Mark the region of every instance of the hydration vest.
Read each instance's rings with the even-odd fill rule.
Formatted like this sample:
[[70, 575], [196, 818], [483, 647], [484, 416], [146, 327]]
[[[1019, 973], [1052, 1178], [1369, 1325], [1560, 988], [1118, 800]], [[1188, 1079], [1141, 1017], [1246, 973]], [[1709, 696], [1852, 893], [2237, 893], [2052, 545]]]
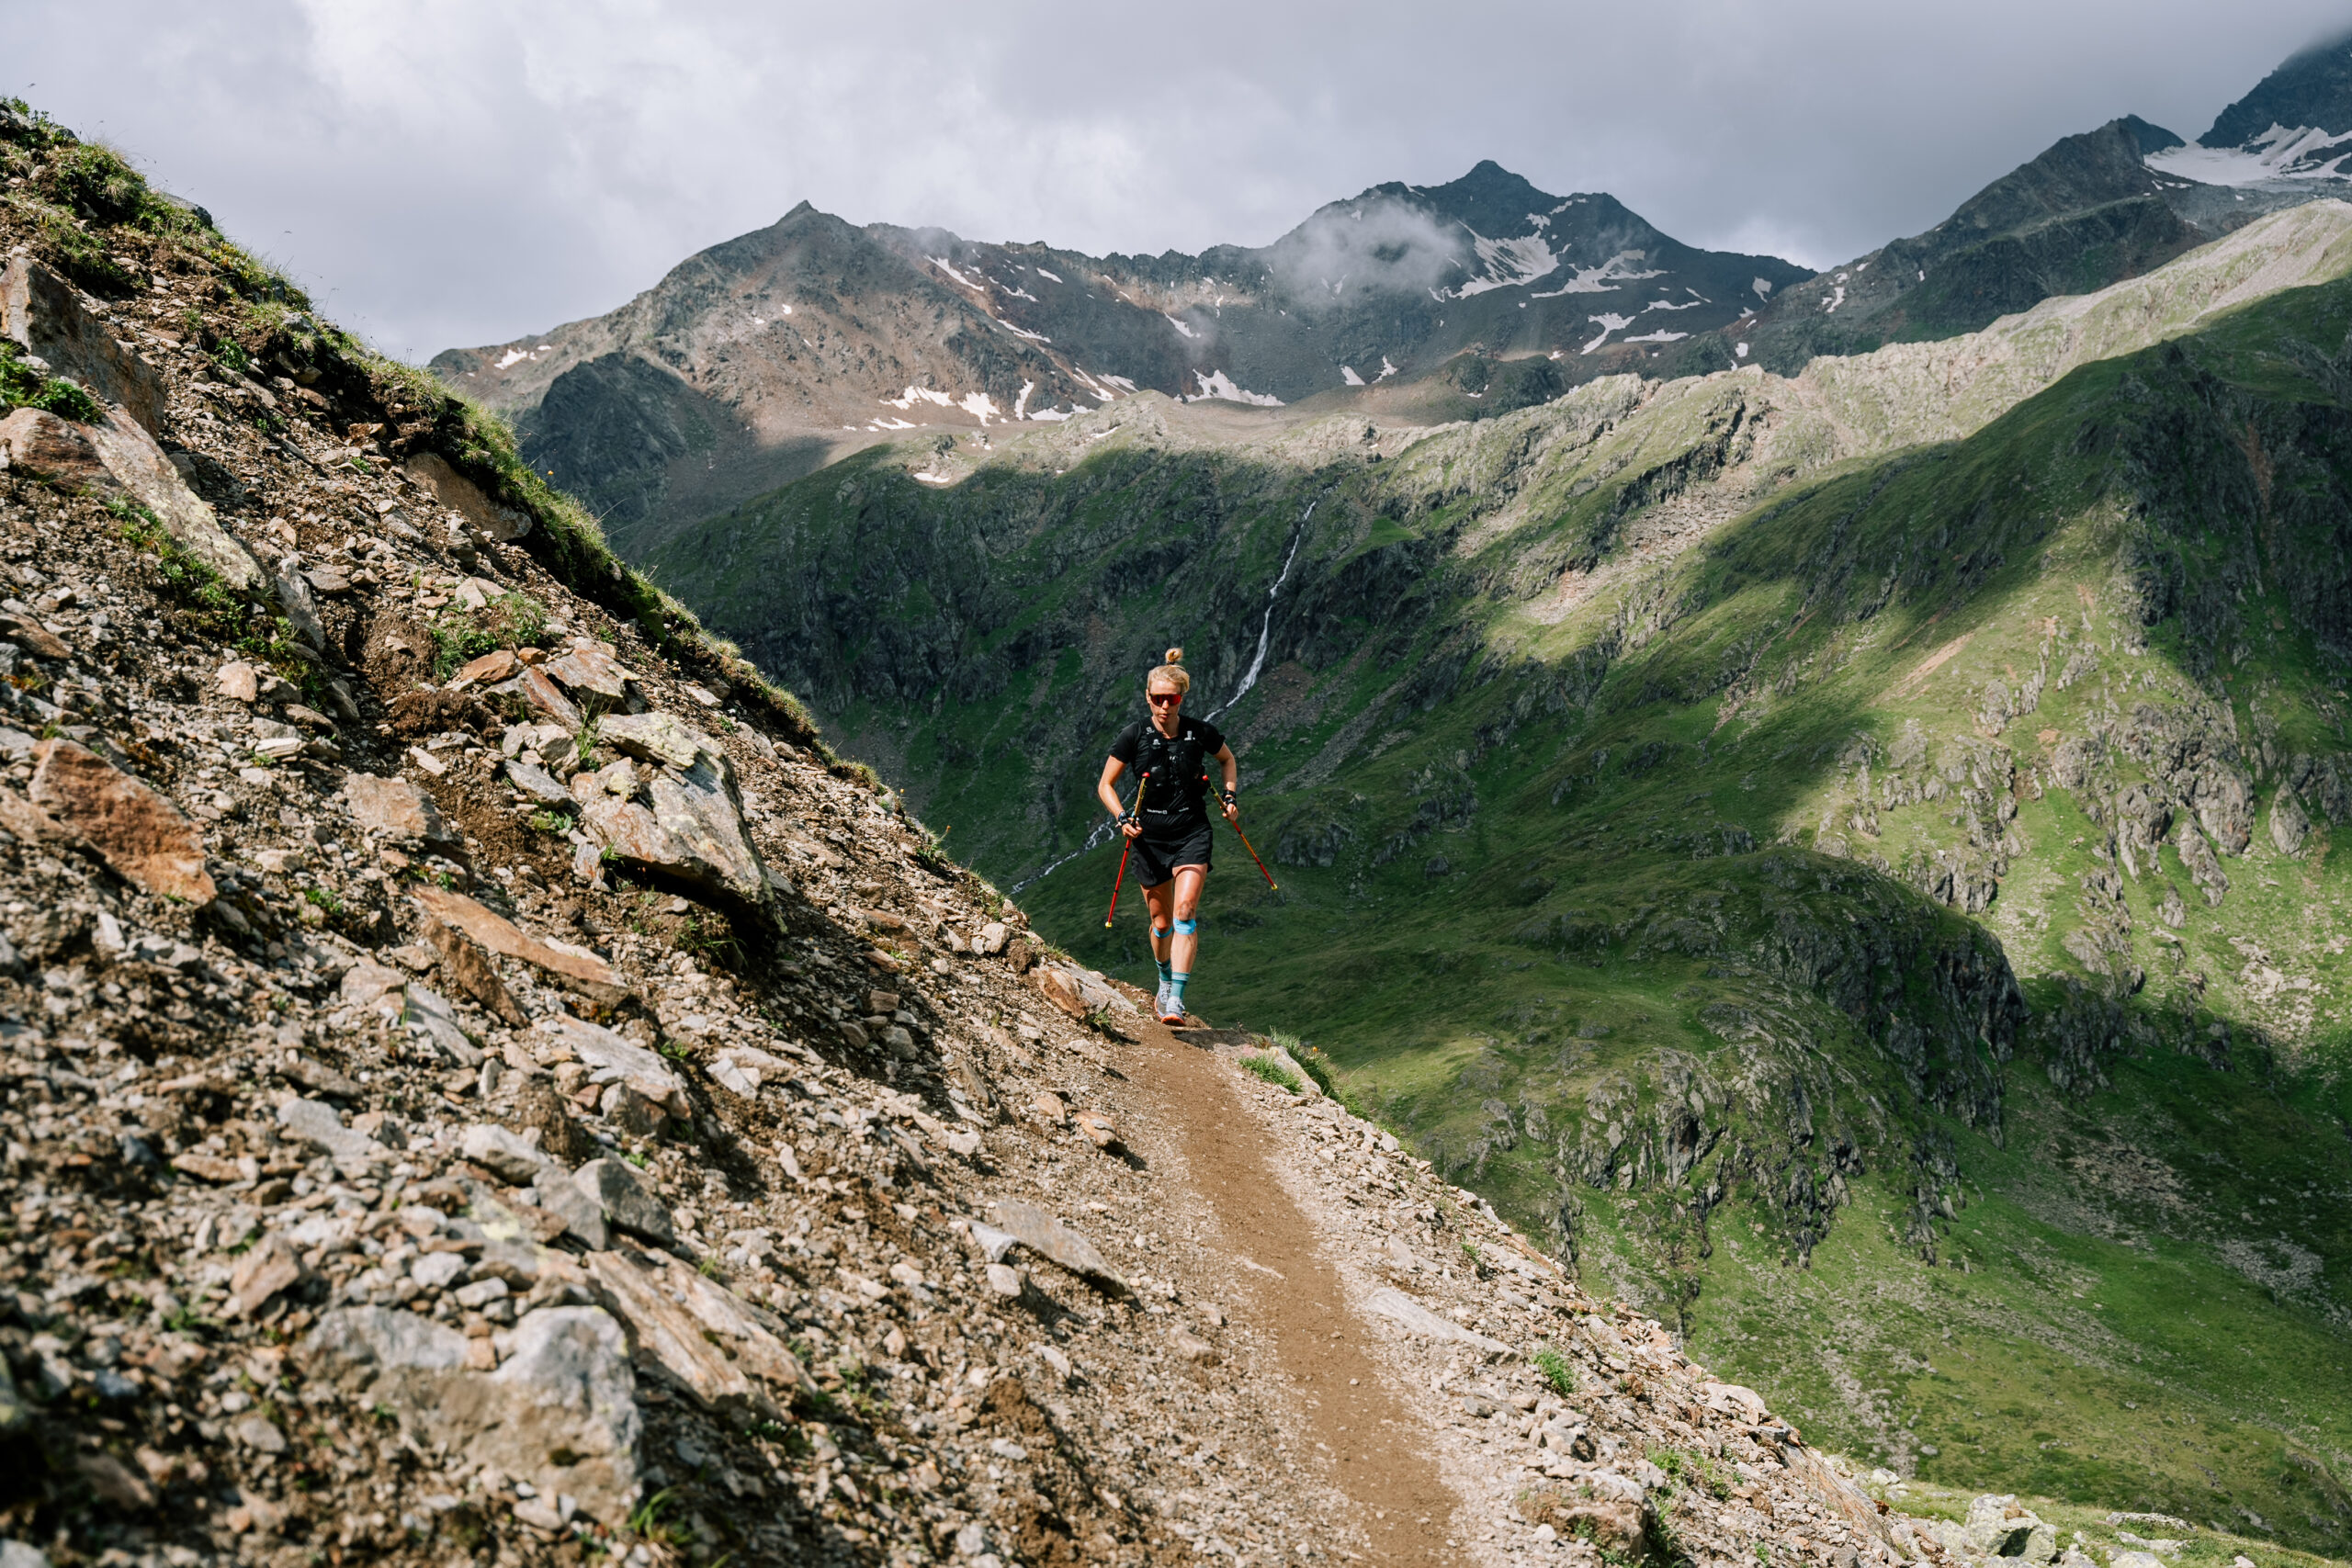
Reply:
[[1140, 814], [1153, 818], [1191, 814], [1206, 792], [1205, 753], [1199, 739], [1188, 722], [1180, 721], [1180, 733], [1173, 740], [1162, 736], [1153, 724], [1143, 722], [1134, 768], [1138, 773], [1149, 775], [1141, 796]]

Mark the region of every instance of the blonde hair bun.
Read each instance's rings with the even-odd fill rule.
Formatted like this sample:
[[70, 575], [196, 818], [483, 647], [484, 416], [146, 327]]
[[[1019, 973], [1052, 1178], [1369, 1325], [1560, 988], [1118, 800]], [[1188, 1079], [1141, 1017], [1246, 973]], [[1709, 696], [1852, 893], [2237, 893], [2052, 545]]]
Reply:
[[1180, 646], [1166, 649], [1163, 663], [1151, 669], [1147, 678], [1147, 691], [1173, 691], [1188, 694], [1191, 682], [1189, 674], [1181, 664], [1184, 650]]

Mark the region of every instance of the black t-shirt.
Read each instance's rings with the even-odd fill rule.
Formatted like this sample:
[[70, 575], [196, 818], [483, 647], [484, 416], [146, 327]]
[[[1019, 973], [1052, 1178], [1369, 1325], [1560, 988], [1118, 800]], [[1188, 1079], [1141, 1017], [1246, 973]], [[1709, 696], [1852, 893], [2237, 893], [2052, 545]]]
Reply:
[[1202, 801], [1209, 787], [1208, 774], [1226, 742], [1221, 731], [1208, 722], [1187, 716], [1180, 717], [1176, 737], [1163, 737], [1148, 720], [1139, 720], [1124, 729], [1111, 745], [1109, 756], [1125, 764], [1132, 774], [1148, 774], [1137, 813], [1144, 828], [1157, 837], [1208, 826], [1208, 816]]

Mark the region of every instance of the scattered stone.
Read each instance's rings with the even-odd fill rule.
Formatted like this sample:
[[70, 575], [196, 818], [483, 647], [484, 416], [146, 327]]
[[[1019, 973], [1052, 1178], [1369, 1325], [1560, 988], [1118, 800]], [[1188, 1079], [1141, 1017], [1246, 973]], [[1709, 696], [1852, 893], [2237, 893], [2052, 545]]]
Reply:
[[541, 1021], [539, 1027], [559, 1046], [601, 1075], [595, 1081], [616, 1081], [681, 1117], [692, 1114], [684, 1082], [662, 1057], [609, 1029], [563, 1013]]
[[[610, 652], [593, 644], [582, 643], [559, 658], [550, 659], [541, 668], [547, 676], [561, 684], [584, 711], [594, 715], [628, 706], [630, 683], [634, 677]], [[691, 757], [679, 765], [691, 765]]]
[[514, 650], [499, 649], [477, 658], [459, 668], [446, 685], [445, 690], [460, 691], [472, 684], [502, 682], [514, 676], [522, 665]]
[[321, 1101], [291, 1097], [277, 1106], [277, 1118], [289, 1134], [325, 1151], [334, 1160], [339, 1171], [354, 1179], [365, 1178], [377, 1168], [392, 1164], [390, 1152], [375, 1140], [344, 1124], [334, 1110]]
[[999, 1262], [991, 1262], [985, 1267], [987, 1283], [993, 1293], [1008, 1299], [1018, 1298], [1023, 1292], [1024, 1285], [1021, 1271], [1010, 1265]]
[[528, 1480], [537, 1494], [572, 1497], [587, 1517], [617, 1526], [638, 1501], [637, 1451], [642, 1423], [624, 1333], [611, 1315], [594, 1307], [546, 1307], [523, 1315], [506, 1340], [495, 1372], [469, 1371], [465, 1335], [418, 1314], [374, 1307], [339, 1309], [326, 1314], [298, 1349], [311, 1375], [336, 1382], [368, 1408], [389, 1409], [427, 1443], [444, 1445], [502, 1475]]
[[458, 840], [432, 800], [420, 786], [408, 780], [352, 772], [345, 776], [344, 790], [356, 825], [363, 833], [406, 845], [453, 846]]
[[300, 1282], [305, 1275], [300, 1256], [281, 1234], [270, 1233], [238, 1258], [230, 1280], [231, 1298], [237, 1314], [251, 1317], [274, 1296]]
[[672, 1215], [634, 1168], [616, 1158], [601, 1158], [584, 1166], [572, 1177], [577, 1188], [596, 1202], [608, 1224], [619, 1231], [642, 1237], [661, 1247], [672, 1246], [677, 1240]]
[[241, 703], [251, 705], [259, 699], [260, 671], [251, 663], [240, 660], [228, 663], [220, 667], [216, 676], [216, 689], [220, 694]]
[[1125, 1290], [1125, 1280], [1112, 1269], [1093, 1243], [1038, 1206], [1007, 1199], [989, 1205], [1001, 1228], [1032, 1251], [1072, 1273], [1116, 1290]]

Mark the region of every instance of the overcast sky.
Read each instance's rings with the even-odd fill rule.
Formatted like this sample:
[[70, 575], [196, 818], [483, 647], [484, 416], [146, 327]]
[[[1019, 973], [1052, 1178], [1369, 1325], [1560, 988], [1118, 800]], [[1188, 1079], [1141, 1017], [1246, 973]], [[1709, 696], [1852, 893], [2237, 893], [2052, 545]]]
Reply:
[[2192, 139], [2291, 50], [2352, 24], [2352, 0], [1980, 0], [1966, 6], [1863, 0], [1670, 0], [1488, 4], [1193, 0], [1185, 6], [751, 4], [741, 0], [15, 0], [4, 92], [17, 92], [84, 134], [106, 140], [311, 288], [330, 314], [389, 352], [420, 360], [445, 347], [497, 343], [616, 307], [696, 249], [771, 222], [802, 199], [854, 220], [943, 225], [972, 237], [1132, 252], [1269, 242], [1319, 205], [1382, 181], [1442, 182], [1490, 156], [1553, 193], [1606, 189], [1679, 239], [1826, 265], [1937, 222], [1970, 193], [2063, 136], [2132, 111]]

